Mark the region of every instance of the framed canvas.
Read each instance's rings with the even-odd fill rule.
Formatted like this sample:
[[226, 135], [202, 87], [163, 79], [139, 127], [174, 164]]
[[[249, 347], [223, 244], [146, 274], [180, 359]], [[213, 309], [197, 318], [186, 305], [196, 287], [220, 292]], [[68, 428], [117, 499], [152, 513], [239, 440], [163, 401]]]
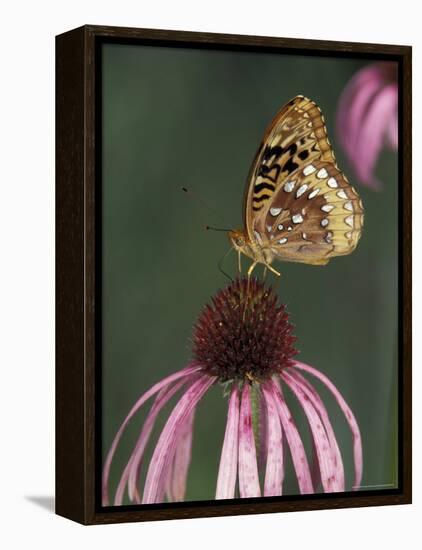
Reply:
[[60, 35], [56, 38], [57, 104], [57, 353], [56, 512], [84, 524], [90, 524], [411, 503], [411, 47], [93, 26], [85, 26]]

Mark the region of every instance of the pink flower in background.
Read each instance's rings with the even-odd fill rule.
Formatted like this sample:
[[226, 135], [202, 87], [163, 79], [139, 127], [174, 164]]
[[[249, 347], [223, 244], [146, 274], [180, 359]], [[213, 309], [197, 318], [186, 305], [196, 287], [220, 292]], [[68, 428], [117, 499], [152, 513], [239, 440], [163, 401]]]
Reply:
[[[102, 499], [105, 506], [109, 505], [109, 480], [112, 461], [124, 431], [129, 423], [148, 399], [154, 397], [154, 401], [144, 422], [132, 452], [121, 475], [114, 498], [114, 505], [122, 504], [126, 491], [132, 503], [155, 503], [184, 500], [188, 471], [190, 465], [195, 411], [205, 393], [214, 385], [220, 383], [229, 395], [227, 420], [218, 473], [216, 472], [215, 499], [231, 499], [237, 497], [277, 496], [282, 494], [286, 452], [289, 448], [300, 493], [345, 491], [346, 485], [342, 457], [325, 405], [306, 375], [317, 378], [328, 388], [344, 414], [352, 432], [355, 469], [353, 488], [359, 488], [362, 474], [362, 450], [360, 432], [354, 415], [342, 396], [331, 381], [315, 368], [295, 360], [294, 338], [284, 305], [277, 304], [277, 296], [272, 290], [255, 280], [239, 279], [218, 293], [203, 310], [194, 329], [193, 340], [194, 360], [186, 367], [163, 379], [141, 396], [130, 411], [114, 438], [103, 467]], [[302, 439], [284, 396], [286, 387], [294, 395], [304, 412], [308, 422], [314, 450], [314, 465], [310, 467]], [[141, 485], [144, 454], [157, 417], [161, 410], [177, 392], [179, 397], [161, 432], [146, 470], [145, 482]], [[261, 468], [263, 481], [261, 486], [259, 472]]]
[[384, 146], [396, 151], [398, 147], [398, 98], [397, 67], [396, 63], [380, 62], [368, 66], [357, 72], [345, 88], [340, 98], [337, 115], [337, 134], [348, 158], [361, 182], [375, 189], [379, 189], [382, 184], [374, 174], [376, 163]]

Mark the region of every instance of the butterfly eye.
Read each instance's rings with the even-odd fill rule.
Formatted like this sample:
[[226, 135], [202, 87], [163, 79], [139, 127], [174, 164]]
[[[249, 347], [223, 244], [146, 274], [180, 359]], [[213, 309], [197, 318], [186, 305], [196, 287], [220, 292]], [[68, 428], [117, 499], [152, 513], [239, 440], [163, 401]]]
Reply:
[[243, 247], [245, 243], [244, 239], [241, 237], [237, 237], [236, 240], [236, 245], [240, 247]]

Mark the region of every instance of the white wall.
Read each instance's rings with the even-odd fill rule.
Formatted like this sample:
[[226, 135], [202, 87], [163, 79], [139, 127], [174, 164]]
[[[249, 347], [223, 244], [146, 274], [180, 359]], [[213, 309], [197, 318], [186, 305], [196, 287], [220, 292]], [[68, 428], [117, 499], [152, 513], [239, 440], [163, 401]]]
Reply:
[[[362, 0], [346, 2], [319, 0], [237, 2], [228, 0], [135, 2], [128, 0], [47, 1], [3, 3], [2, 13], [0, 81], [0, 159], [0, 319], [1, 325], [0, 432], [1, 436], [0, 471], [0, 540], [8, 538], [5, 549], [29, 546], [33, 548], [124, 548], [131, 544], [141, 548], [171, 546], [175, 548], [229, 548], [230, 544], [247, 548], [302, 548], [309, 545], [326, 549], [376, 548], [391, 549], [422, 538], [416, 520], [421, 517], [421, 454], [420, 343], [416, 342], [414, 360], [415, 407], [414, 505], [410, 506], [151, 523], [84, 528], [49, 513], [29, 499], [36, 497], [52, 497], [54, 488], [54, 370], [54, 35], [85, 23], [341, 40], [412, 44], [414, 48], [414, 98], [422, 98], [420, 49], [422, 41], [415, 1], [403, 0], [399, 3]], [[415, 100], [414, 111], [415, 143], [414, 182], [415, 228], [414, 280], [419, 281], [422, 275], [419, 240], [422, 218], [416, 208], [422, 198], [422, 179], [418, 170], [422, 133], [420, 104]], [[421, 286], [416, 282], [414, 324], [420, 325]]]

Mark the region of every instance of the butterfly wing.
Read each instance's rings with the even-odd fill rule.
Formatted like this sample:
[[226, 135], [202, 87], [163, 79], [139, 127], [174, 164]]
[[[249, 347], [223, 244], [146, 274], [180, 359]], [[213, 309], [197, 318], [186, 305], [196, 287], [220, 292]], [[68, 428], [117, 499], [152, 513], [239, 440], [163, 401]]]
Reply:
[[284, 106], [276, 115], [266, 130], [261, 144], [257, 152], [249, 173], [244, 202], [244, 223], [250, 240], [254, 240], [253, 226], [255, 218], [264, 208], [275, 192], [290, 175], [310, 161], [317, 160], [326, 161], [335, 164], [335, 158], [329, 143], [322, 113], [319, 108], [314, 102], [303, 96], [297, 96]]
[[356, 191], [348, 182], [343, 174], [332, 162], [314, 161], [294, 171], [276, 190], [252, 222], [254, 235], [265, 249], [270, 251], [271, 255], [284, 260], [319, 265], [327, 263], [331, 257], [349, 254], [356, 247], [360, 237], [364, 218], [362, 203]]

